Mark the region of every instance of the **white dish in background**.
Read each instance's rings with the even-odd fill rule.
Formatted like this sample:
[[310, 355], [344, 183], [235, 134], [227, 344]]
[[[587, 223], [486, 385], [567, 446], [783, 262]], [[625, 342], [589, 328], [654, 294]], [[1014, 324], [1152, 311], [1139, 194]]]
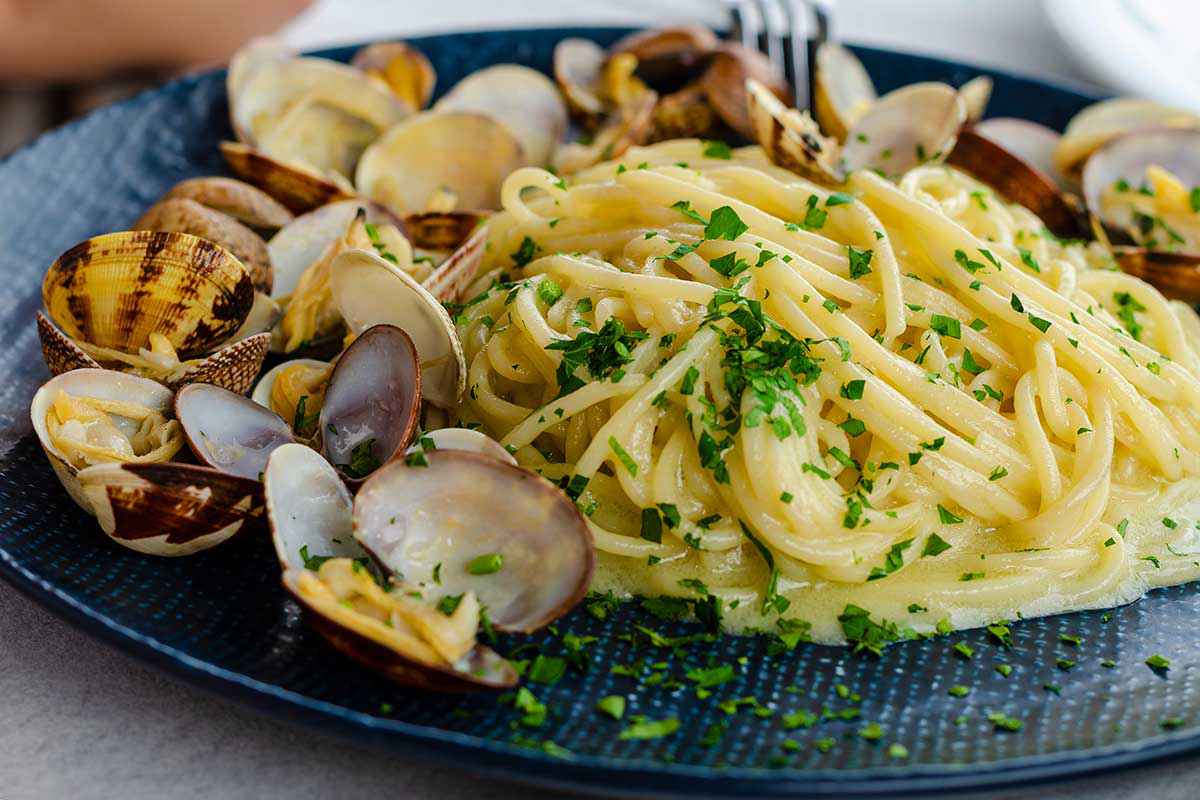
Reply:
[[1074, 55], [1098, 82], [1114, 87], [1118, 92], [1150, 98], [1169, 104], [1200, 110], [1200, 47], [1195, 36], [1200, 27], [1200, 3], [1195, 0], [1046, 0], [1045, 8], [1048, 21]]

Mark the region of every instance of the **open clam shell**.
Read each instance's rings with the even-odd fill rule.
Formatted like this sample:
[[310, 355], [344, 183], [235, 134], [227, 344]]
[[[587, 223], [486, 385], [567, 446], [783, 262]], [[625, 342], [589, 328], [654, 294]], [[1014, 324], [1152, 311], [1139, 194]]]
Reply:
[[401, 41], [373, 43], [358, 50], [351, 61], [351, 65], [384, 82], [409, 111], [414, 113], [426, 105], [433, 93], [436, 83], [436, 71], [427, 58], [418, 50]]
[[786, 83], [782, 81], [764, 54], [734, 45], [727, 45], [713, 53], [711, 62], [700, 79], [700, 84], [714, 110], [727, 126], [748, 140], [754, 140], [756, 133], [753, 122], [750, 117], [746, 81], [753, 80], [763, 85], [782, 102], [791, 103], [791, 93]]
[[[248, 391], [259, 372], [269, 348], [270, 334], [262, 333], [239, 338], [182, 371], [176, 378], [162, 381], [170, 389], [193, 383], [209, 383], [242, 394]], [[59, 375], [75, 369], [104, 367], [39, 311], [36, 315], [37, 329], [45, 362], [53, 375]], [[118, 362], [113, 368], [122, 371], [131, 371]]]
[[133, 230], [161, 231], [186, 233], [210, 241], [223, 247], [234, 255], [250, 272], [255, 289], [269, 293], [272, 280], [272, 269], [266, 243], [258, 234], [232, 217], [207, 207], [194, 200], [184, 198], [164, 199], [149, 208], [132, 226]]
[[213, 547], [229, 539], [246, 525], [259, 522], [262, 511], [261, 487], [257, 481], [231, 475], [210, 468], [180, 463], [144, 464], [98, 464], [80, 471], [78, 477], [82, 490], [105, 533], [120, 545], [147, 554], [166, 556], [183, 556]]
[[[172, 392], [155, 381], [109, 370], [93, 368], [74, 370], [58, 375], [39, 388], [31, 401], [30, 412], [32, 426], [42, 448], [56, 475], [73, 500], [89, 513], [95, 513], [77, 477], [81, 467], [75, 466], [70, 457], [56, 446], [49, 432], [47, 417], [60, 390], [74, 396], [135, 403], [169, 417], [172, 412]], [[118, 421], [116, 426], [129, 437], [136, 431], [136, 426]]]
[[111, 233], [84, 241], [68, 250], [51, 265], [43, 281], [42, 296], [48, 316], [68, 337], [95, 345], [133, 353], [147, 344], [150, 333], [163, 334], [184, 358], [211, 351], [239, 329], [254, 303], [254, 291], [250, 273], [233, 255], [220, 246], [188, 234], [145, 231]]
[[339, 358], [328, 380], [320, 415], [323, 454], [348, 480], [361, 480], [405, 449], [417, 430], [421, 399], [421, 374], [416, 347], [404, 331], [392, 325], [374, 325], [360, 334]]
[[189, 447], [200, 462], [224, 473], [259, 481], [272, 451], [282, 445], [294, 441], [291, 426], [274, 412], [239, 394], [209, 384], [191, 384], [179, 390], [175, 396], [173, 408]]
[[1072, 189], [1071, 185], [1057, 169], [1053, 155], [1061, 137], [1058, 132], [1037, 123], [1015, 118], [995, 117], [977, 122], [970, 128], [977, 134], [991, 140], [1056, 182], [1062, 189]]
[[398, 460], [381, 469], [361, 487], [354, 506], [354, 535], [386, 569], [426, 586], [426, 592], [447, 596], [473, 591], [498, 630], [532, 632], [564, 614], [585, 595], [595, 562], [591, 534], [581, 513], [569, 498], [540, 476], [494, 458], [460, 450], [434, 450], [414, 465]]
[[195, 201], [201, 205], [229, 216], [257, 231], [270, 231], [279, 229], [292, 221], [293, 215], [287, 208], [257, 187], [236, 179], [214, 176], [207, 176], [185, 180], [175, 185], [164, 195], [163, 200], [184, 199]]
[[562, 40], [556, 45], [553, 56], [553, 71], [555, 79], [570, 110], [589, 125], [597, 123], [607, 109], [607, 104], [597, 91], [607, 54], [602, 48], [590, 39], [571, 37]]
[[1132, 234], [1135, 223], [1128, 214], [1118, 215], [1103, 206], [1104, 194], [1122, 180], [1134, 191], [1145, 182], [1148, 168], [1153, 166], [1161, 168], [1178, 179], [1186, 191], [1200, 184], [1200, 130], [1157, 129], [1136, 132], [1117, 138], [1096, 151], [1088, 160], [1081, 177], [1084, 199], [1090, 212], [1102, 222], [1109, 231], [1124, 231], [1124, 239], [1131, 241], [1135, 238]]
[[472, 209], [499, 208], [501, 183], [511, 172], [527, 163], [527, 157], [520, 143], [504, 124], [482, 114], [459, 111], [442, 111], [418, 114], [389, 130], [368, 148], [358, 164], [355, 183], [363, 195], [379, 202], [398, 214], [424, 211], [438, 192], [448, 191], [456, 195], [460, 207]]
[[922, 163], [943, 160], [953, 148], [958, 134], [966, 119], [966, 107], [958, 93], [948, 85], [930, 82], [913, 84], [900, 88], [882, 97], [852, 126], [842, 150], [842, 162], [847, 172], [863, 169], [877, 169], [889, 175], [899, 175]]
[[256, 146], [260, 151], [281, 162], [300, 164], [310, 167], [337, 183], [348, 182], [363, 151], [382, 132], [370, 122], [328, 102], [316, 94], [309, 94], [294, 101], [265, 134], [259, 137]]
[[1087, 227], [1083, 222], [1076, 203], [1068, 198], [1053, 179], [991, 139], [968, 129], [959, 133], [955, 146], [947, 158], [947, 163], [968, 172], [994, 189], [1007, 200], [1024, 206], [1036, 214], [1055, 235], [1064, 238], [1079, 238], [1087, 235]]
[[267, 57], [259, 58], [232, 83], [229, 99], [231, 120], [234, 129], [247, 144], [256, 144], [266, 137], [298, 100], [306, 98], [325, 104], [364, 121], [379, 131], [386, 129], [404, 117], [409, 112], [382, 81], [375, 80], [356, 68], [325, 59], [308, 57], [278, 58], [269, 53]]
[[501, 64], [477, 71], [466, 77], [434, 105], [434, 112], [473, 112], [487, 116], [503, 124], [516, 138], [530, 163], [536, 165], [548, 165], [558, 142], [565, 136], [568, 120], [567, 108], [555, 84], [543, 74], [528, 67], [512, 64]]
[[[1088, 160], [1081, 176], [1085, 201], [1098, 229], [1116, 246], [1112, 248], [1114, 257], [1124, 270], [1145, 280], [1170, 297], [1195, 302], [1200, 301], [1200, 243], [1193, 194], [1195, 186], [1200, 186], [1200, 131], [1164, 128], [1131, 133], [1111, 141], [1096, 151]], [[1163, 170], [1173, 178], [1153, 187], [1150, 197], [1139, 194], [1151, 167]], [[1128, 187], [1122, 192], [1116, 188], [1121, 182]]]
[[335, 648], [369, 668], [400, 684], [444, 691], [462, 691], [510, 687], [516, 683], [517, 675], [509, 663], [486, 646], [477, 644], [453, 666], [433, 656], [428, 645], [413, 636], [401, 635], [337, 603], [330, 603], [323, 592], [314, 591], [316, 578], [308, 568], [314, 559], [328, 557], [365, 558], [365, 553], [353, 537], [352, 499], [337, 473], [320, 455], [300, 444], [285, 445], [273, 453], [264, 476], [266, 505], [276, 551], [284, 570], [283, 583], [305, 610], [312, 626]]
[[675, 92], [702, 73], [710, 58], [719, 45], [719, 40], [709, 28], [698, 25], [683, 25], [635, 32], [620, 39], [610, 49], [610, 55], [631, 54], [637, 59], [637, 76], [658, 92]]
[[329, 245], [343, 238], [350, 224], [361, 209], [366, 212], [366, 221], [375, 224], [403, 225], [398, 219], [379, 204], [359, 199], [348, 199], [330, 203], [300, 216], [279, 231], [267, 244], [275, 273], [272, 297], [283, 297], [292, 293], [305, 270], [324, 254]]
[[766, 86], [754, 80], [748, 80], [746, 84], [748, 111], [757, 140], [770, 160], [782, 167], [825, 184], [841, 183], [843, 176], [837, 164], [839, 148], [836, 142], [822, 135], [815, 121], [806, 113], [787, 108]]
[[874, 84], [862, 63], [851, 51], [837, 42], [827, 41], [818, 46], [815, 58], [813, 113], [821, 128], [826, 134], [840, 141], [845, 141], [850, 128], [865, 114], [878, 98]]
[[1142, 129], [1164, 127], [1169, 128], [1200, 129], [1200, 116], [1190, 111], [1163, 105], [1153, 101], [1131, 98], [1112, 98], [1087, 107], [1070, 120], [1054, 152], [1054, 161], [1060, 172], [1073, 179], [1078, 177], [1089, 156], [1106, 143], [1125, 134]]
[[242, 179], [260, 188], [295, 214], [302, 214], [330, 203], [351, 198], [354, 194], [352, 187], [345, 183], [340, 183], [303, 164], [279, 160], [247, 144], [232, 142], [220, 142], [219, 149], [230, 169]]
[[504, 462], [517, 467], [517, 461], [500, 443], [480, 431], [467, 428], [441, 428], [427, 431], [421, 435], [420, 442], [409, 447], [407, 453], [424, 452], [434, 449], [439, 450], [459, 450], [478, 453]]
[[648, 141], [653, 131], [654, 113], [658, 100], [657, 92], [644, 91], [625, 104], [614, 110], [599, 129], [590, 144], [570, 143], [559, 147], [555, 154], [554, 165], [559, 173], [571, 174], [606, 160], [619, 158], [632, 146]]
[[352, 249], [339, 255], [332, 264], [331, 285], [335, 302], [349, 329], [357, 335], [378, 324], [397, 326], [411, 338], [420, 359], [421, 391], [424, 399], [443, 409], [453, 410], [465, 388], [466, 368], [462, 347], [453, 323], [445, 309], [433, 295], [401, 270], [371, 251]]

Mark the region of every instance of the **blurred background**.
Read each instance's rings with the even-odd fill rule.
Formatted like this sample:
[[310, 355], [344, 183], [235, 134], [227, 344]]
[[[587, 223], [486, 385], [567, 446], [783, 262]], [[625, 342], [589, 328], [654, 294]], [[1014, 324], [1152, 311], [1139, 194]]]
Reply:
[[[253, 0], [0, 0], [0, 157], [49, 127], [186, 71], [220, 65], [250, 37], [275, 33], [298, 48], [311, 49], [335, 44], [470, 28], [581, 24], [648, 26], [686, 19], [725, 26], [727, 6], [720, 0], [611, 0], [584, 2], [557, 0]], [[1193, 0], [826, 0], [834, 9], [834, 36], [846, 41], [937, 55], [1082, 86], [1095, 91], [1144, 95], [1178, 105], [1200, 108], [1200, 51], [1194, 36], [1200, 28], [1200, 2]]]

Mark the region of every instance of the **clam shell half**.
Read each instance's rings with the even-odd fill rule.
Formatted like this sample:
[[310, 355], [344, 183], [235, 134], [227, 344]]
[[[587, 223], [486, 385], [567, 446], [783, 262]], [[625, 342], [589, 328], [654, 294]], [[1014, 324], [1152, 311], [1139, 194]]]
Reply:
[[[531, 632], [552, 622], [579, 602], [586, 592], [595, 563], [592, 536], [580, 511], [565, 494], [536, 474], [494, 458], [461, 450], [436, 450], [425, 454], [424, 466], [395, 461], [376, 472], [361, 488], [354, 503], [354, 535], [388, 570], [425, 585], [427, 594], [453, 595], [469, 591], [486, 607], [496, 630]], [[472, 573], [472, 562], [483, 556], [496, 558], [500, 568], [484, 574]], [[440, 563], [438, 582], [432, 575]]]
[[433, 662], [398, 648], [397, 640], [383, 640], [352, 614], [314, 602], [303, 590], [305, 563], [300, 550], [311, 556], [365, 557], [365, 553], [353, 537], [352, 498], [335, 470], [318, 454], [303, 445], [289, 443], [272, 453], [264, 478], [266, 506], [276, 552], [284, 570], [283, 584], [307, 612], [309, 623], [337, 650], [399, 684], [442, 691], [465, 691], [509, 687], [515, 684], [518, 676], [506, 660], [484, 645], [478, 645], [456, 666]]
[[227, 474], [211, 468], [179, 463], [147, 464], [98, 464], [79, 471], [78, 478], [84, 493], [105, 533], [121, 546], [148, 554], [166, 556], [183, 556], [213, 547], [229, 539], [249, 523], [258, 523], [262, 512], [261, 485], [256, 481]]
[[56, 475], [72, 499], [88, 513], [95, 513], [77, 477], [80, 471], [51, 441], [47, 428], [47, 416], [59, 391], [64, 391], [73, 396], [134, 402], [160, 412], [169, 417], [172, 412], [172, 392], [161, 384], [148, 379], [100, 368], [73, 370], [56, 376], [39, 388], [31, 401], [30, 412], [32, 426], [42, 448]]
[[272, 411], [239, 394], [208, 384], [192, 384], [179, 390], [174, 399], [174, 413], [182, 428], [189, 448], [202, 463], [224, 473], [256, 481], [260, 480], [271, 452], [275, 449], [294, 440], [290, 425]]
[[331, 283], [334, 300], [349, 329], [357, 334], [379, 324], [393, 325], [404, 331], [414, 343], [421, 362], [421, 390], [424, 399], [443, 409], [453, 410], [465, 388], [466, 368], [462, 347], [452, 320], [437, 298], [408, 275], [373, 252], [352, 248], [338, 255], [332, 264]]
[[417, 428], [421, 397], [421, 373], [416, 348], [407, 334], [395, 325], [375, 325], [363, 332], [340, 356], [329, 378], [320, 414], [323, 455], [350, 480], [358, 481], [402, 452], [412, 439]]

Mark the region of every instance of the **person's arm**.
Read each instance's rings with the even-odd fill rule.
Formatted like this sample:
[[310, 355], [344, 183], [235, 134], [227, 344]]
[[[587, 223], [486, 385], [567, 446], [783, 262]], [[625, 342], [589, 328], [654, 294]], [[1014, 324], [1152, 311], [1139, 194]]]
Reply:
[[0, 0], [0, 81], [72, 81], [98, 78], [117, 71], [142, 68], [171, 69], [199, 63], [222, 62], [251, 37], [271, 32], [309, 5], [311, 0], [93, 0]]

